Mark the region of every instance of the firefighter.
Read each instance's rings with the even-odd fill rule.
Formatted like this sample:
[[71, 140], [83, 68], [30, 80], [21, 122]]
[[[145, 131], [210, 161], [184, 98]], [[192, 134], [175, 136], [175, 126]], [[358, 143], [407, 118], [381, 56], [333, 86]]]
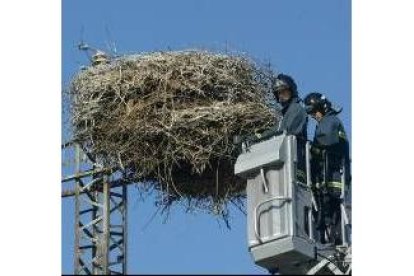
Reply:
[[292, 77], [284, 74], [279, 74], [276, 78], [273, 93], [276, 100], [281, 106], [282, 119], [279, 125], [272, 128], [257, 136], [261, 139], [267, 138], [274, 135], [278, 132], [286, 131], [287, 135], [294, 135], [298, 138], [306, 141], [307, 137], [307, 115], [305, 110], [301, 104], [301, 100], [298, 95], [297, 85], [296, 84]]
[[247, 136], [233, 136], [233, 143], [237, 145], [244, 141], [249, 144], [258, 142], [279, 134], [285, 132], [289, 135], [295, 135], [297, 139], [297, 178], [301, 183], [306, 183], [306, 153], [305, 149], [307, 138], [307, 123], [308, 121], [307, 114], [301, 103], [302, 101], [299, 97], [296, 83], [292, 77], [284, 74], [279, 74], [275, 79], [273, 90], [273, 94], [276, 101], [280, 104], [281, 108], [282, 118], [279, 124], [272, 127], [262, 133], [257, 133]]
[[[314, 92], [307, 95], [304, 100], [306, 112], [317, 121], [316, 129], [311, 151], [311, 159], [312, 181], [314, 190], [319, 207], [318, 218], [318, 228], [320, 235], [320, 241], [323, 243], [333, 243], [337, 245], [342, 243], [341, 238], [341, 208], [342, 178], [343, 168], [346, 168], [345, 172], [349, 172], [349, 146], [345, 131], [342, 123], [336, 115], [341, 111], [333, 108], [331, 103], [323, 94]], [[325, 239], [325, 233], [328, 237], [328, 240]], [[348, 175], [345, 180], [349, 180]]]
[[283, 74], [279, 74], [276, 79], [275, 86], [273, 92], [275, 97], [277, 101], [282, 107], [282, 115], [283, 115], [279, 129], [279, 131], [286, 131], [287, 134], [294, 135], [298, 138], [306, 141], [307, 137], [307, 116], [305, 111], [302, 105], [300, 104], [301, 100], [298, 95], [297, 86], [295, 82], [292, 77]]
[[285, 132], [289, 135], [295, 135], [297, 138], [297, 152], [298, 156], [297, 171], [297, 178], [301, 183], [306, 183], [305, 164], [305, 148], [307, 137], [307, 115], [305, 110], [301, 103], [298, 93], [297, 86], [293, 78], [284, 74], [279, 74], [275, 80], [275, 84], [273, 88], [273, 93], [276, 100], [281, 106], [282, 118], [279, 125], [275, 125], [262, 133], [256, 133], [255, 135], [248, 137], [248, 142], [255, 142], [269, 138], [272, 136]]

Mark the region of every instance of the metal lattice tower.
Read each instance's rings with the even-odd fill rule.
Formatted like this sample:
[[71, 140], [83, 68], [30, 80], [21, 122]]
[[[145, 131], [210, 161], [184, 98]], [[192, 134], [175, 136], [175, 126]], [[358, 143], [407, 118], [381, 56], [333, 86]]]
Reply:
[[73, 172], [63, 177], [62, 182], [66, 185], [72, 184], [72, 190], [63, 190], [62, 197], [67, 197], [74, 196], [75, 204], [75, 235], [74, 274], [91, 274], [95, 275], [122, 274], [126, 274], [127, 268], [127, 184], [122, 182], [120, 177], [116, 178], [116, 172], [106, 168], [98, 168], [92, 158], [85, 153], [77, 143], [69, 143], [61, 148], [68, 156], [71, 161]]

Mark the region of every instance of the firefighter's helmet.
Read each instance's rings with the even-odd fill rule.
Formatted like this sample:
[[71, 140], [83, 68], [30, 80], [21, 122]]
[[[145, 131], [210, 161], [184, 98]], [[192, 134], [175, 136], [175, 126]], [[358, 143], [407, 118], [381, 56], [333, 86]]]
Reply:
[[318, 111], [322, 113], [322, 114], [326, 114], [329, 110], [331, 110], [332, 105], [330, 101], [326, 98], [326, 96], [318, 92], [312, 92], [306, 96], [304, 100], [305, 108], [306, 111], [309, 115]]
[[280, 74], [276, 77], [274, 87], [274, 93], [277, 100], [279, 102], [278, 92], [285, 89], [289, 89], [291, 92], [292, 98], [298, 97], [297, 86], [295, 82], [292, 77], [289, 76], [284, 74]]

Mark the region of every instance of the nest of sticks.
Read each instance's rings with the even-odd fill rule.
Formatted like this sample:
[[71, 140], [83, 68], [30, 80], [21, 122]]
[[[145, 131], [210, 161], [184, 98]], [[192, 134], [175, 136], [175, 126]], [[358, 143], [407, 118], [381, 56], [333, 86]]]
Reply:
[[202, 51], [191, 50], [187, 51], [158, 52], [113, 58], [109, 63], [89, 67], [76, 75], [70, 86], [72, 105], [72, 123], [75, 139], [104, 166], [120, 168], [130, 180], [151, 187], [160, 192], [159, 202], [168, 207], [174, 202], [186, 200], [190, 208], [197, 207], [205, 210], [224, 213], [228, 202], [239, 202], [244, 197], [245, 181], [234, 175], [234, 164], [240, 149], [231, 142], [234, 135], [246, 135], [262, 131], [276, 123], [280, 118], [273, 104], [271, 92], [274, 76], [270, 69], [258, 66], [247, 57], [238, 55], [227, 55]]

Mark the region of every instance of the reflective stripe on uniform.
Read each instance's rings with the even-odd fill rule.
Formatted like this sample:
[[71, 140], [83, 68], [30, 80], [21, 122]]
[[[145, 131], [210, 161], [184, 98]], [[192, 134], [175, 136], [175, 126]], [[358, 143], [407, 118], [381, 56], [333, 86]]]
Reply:
[[[332, 188], [337, 188], [342, 189], [342, 182], [334, 181], [330, 181], [327, 183], [327, 187]], [[315, 186], [316, 186], [317, 190], [318, 189], [324, 186], [324, 185], [318, 182], [317, 182]]]
[[331, 181], [327, 183], [327, 186], [331, 188], [337, 188], [342, 189], [342, 182], [332, 181]]

